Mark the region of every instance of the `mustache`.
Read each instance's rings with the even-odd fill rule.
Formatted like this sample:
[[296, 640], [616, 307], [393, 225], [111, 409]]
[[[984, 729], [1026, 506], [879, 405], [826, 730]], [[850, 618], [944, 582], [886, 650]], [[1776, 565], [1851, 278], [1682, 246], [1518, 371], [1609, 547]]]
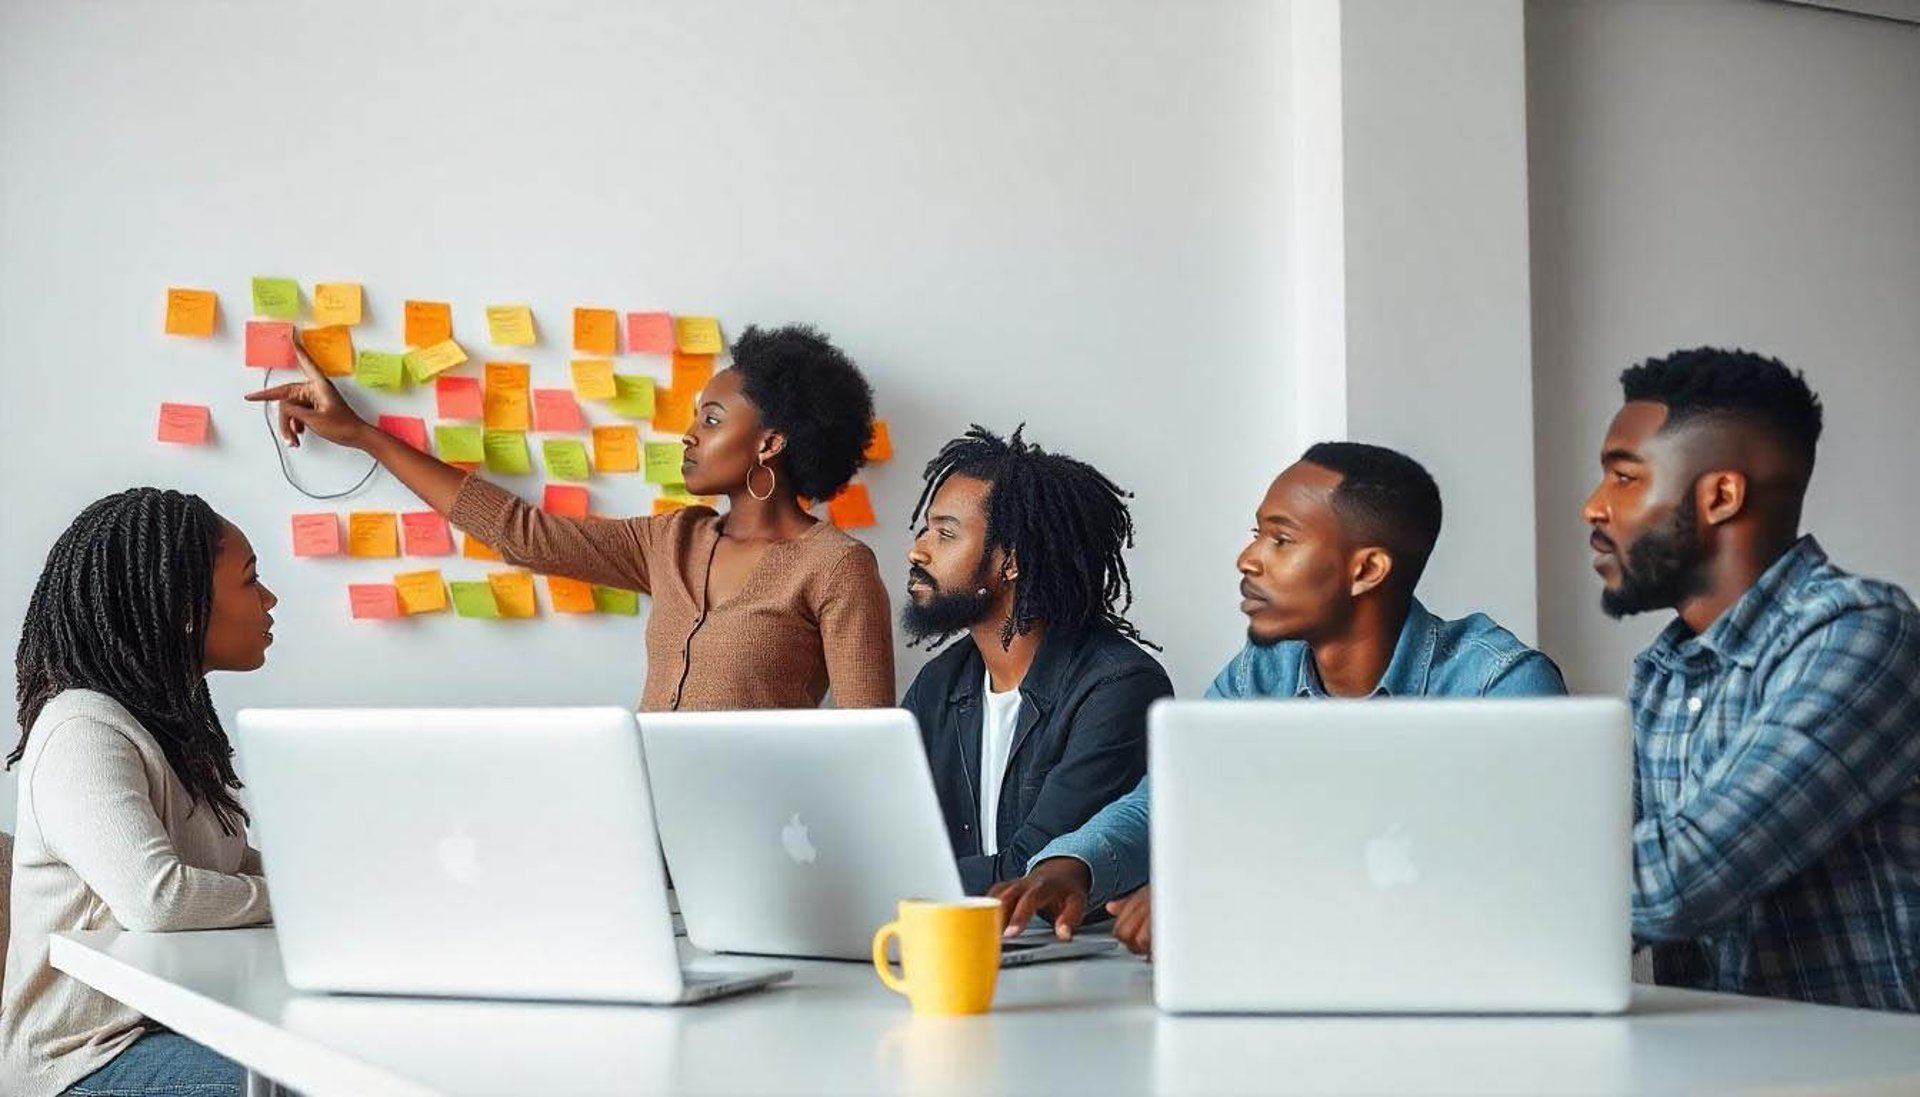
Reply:
[[917, 566], [909, 568], [909, 583], [917, 582], [926, 585], [929, 589], [938, 591], [939, 585], [932, 575]]

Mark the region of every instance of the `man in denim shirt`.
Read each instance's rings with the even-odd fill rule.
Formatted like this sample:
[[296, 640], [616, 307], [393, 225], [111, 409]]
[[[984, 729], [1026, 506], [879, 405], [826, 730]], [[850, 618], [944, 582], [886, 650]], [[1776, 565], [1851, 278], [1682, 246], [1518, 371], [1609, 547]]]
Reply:
[[1625, 402], [1602, 442], [1602, 481], [1584, 505], [1606, 610], [1612, 617], [1671, 607], [1677, 618], [1635, 661], [1630, 688], [1636, 748], [1633, 927], [1637, 939], [1652, 944], [1655, 978], [1663, 984], [1889, 1010], [1920, 1010], [1920, 613], [1900, 588], [1836, 568], [1799, 524], [1823, 417], [1803, 378], [1772, 358], [1703, 347], [1643, 363], [1622, 374]]
[[[1442, 523], [1439, 489], [1420, 464], [1390, 449], [1355, 443], [1322, 443], [1274, 480], [1259, 508], [1252, 542], [1238, 555], [1243, 611], [1249, 619], [1248, 644], [1217, 676], [1206, 695], [1213, 698], [1278, 698], [1560, 695], [1566, 690], [1553, 662], [1480, 613], [1450, 622], [1431, 614], [1413, 595]], [[1150, 949], [1149, 782], [1145, 779], [1074, 832], [1055, 839], [1031, 859], [1026, 876], [998, 887], [1010, 934], [1019, 932], [1037, 912], [1049, 916], [1060, 936], [1068, 938], [1092, 904], [1104, 902], [1115, 918], [1114, 935], [1136, 953]]]

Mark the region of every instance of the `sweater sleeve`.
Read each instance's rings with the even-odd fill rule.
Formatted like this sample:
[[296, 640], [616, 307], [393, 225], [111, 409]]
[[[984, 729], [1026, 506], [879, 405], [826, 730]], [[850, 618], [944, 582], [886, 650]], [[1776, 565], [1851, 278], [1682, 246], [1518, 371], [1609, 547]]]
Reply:
[[817, 611], [830, 687], [836, 708], [891, 708], [895, 703], [894, 656], [888, 598], [871, 548], [857, 541], [841, 557], [828, 580]]
[[548, 514], [480, 476], [468, 475], [447, 514], [451, 523], [497, 550], [507, 562], [543, 573], [647, 593], [651, 591], [648, 555], [656, 535], [656, 523], [665, 519], [639, 517], [627, 519], [575, 518]]
[[121, 926], [132, 931], [178, 931], [235, 927], [263, 923], [271, 917], [266, 883], [262, 876], [224, 873], [189, 865], [179, 856], [152, 804], [147, 772], [135, 744], [107, 723], [78, 716], [44, 731], [49, 736], [28, 779], [32, 788], [31, 803], [43, 843], [103, 901]]

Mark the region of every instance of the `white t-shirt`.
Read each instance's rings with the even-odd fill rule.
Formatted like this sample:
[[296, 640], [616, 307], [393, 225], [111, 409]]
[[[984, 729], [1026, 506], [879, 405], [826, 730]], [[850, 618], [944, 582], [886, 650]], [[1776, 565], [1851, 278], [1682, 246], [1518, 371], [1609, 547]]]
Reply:
[[1022, 694], [1017, 687], [1004, 693], [995, 693], [992, 689], [991, 672], [985, 674], [982, 737], [982, 761], [980, 799], [980, 824], [983, 850], [988, 855], [998, 854], [997, 818], [1000, 793], [1019, 714]]

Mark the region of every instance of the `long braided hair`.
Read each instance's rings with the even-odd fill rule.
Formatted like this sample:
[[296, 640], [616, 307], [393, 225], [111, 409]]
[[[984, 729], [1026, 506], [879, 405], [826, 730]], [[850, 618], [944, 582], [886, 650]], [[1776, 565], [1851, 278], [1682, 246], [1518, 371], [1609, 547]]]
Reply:
[[[1019, 574], [1013, 604], [1000, 632], [1003, 648], [1038, 623], [1072, 632], [1093, 623], [1106, 624], [1139, 645], [1157, 650], [1124, 615], [1134, 601], [1123, 551], [1133, 546], [1134, 526], [1126, 501], [1133, 496], [1089, 464], [1024, 441], [1024, 423], [1005, 439], [975, 423], [966, 434], [947, 443], [924, 469], [925, 486], [911, 518], [916, 529], [938, 488], [956, 474], [988, 483], [986, 557], [1003, 548], [1018, 562]], [[929, 637], [928, 648], [938, 648], [955, 633]]]
[[222, 520], [202, 498], [144, 486], [104, 498], [88, 506], [56, 541], [32, 595], [16, 655], [19, 743], [5, 761], [8, 769], [22, 759], [33, 724], [47, 703], [65, 689], [92, 689], [115, 699], [151, 733], [194, 802], [212, 808], [225, 832], [233, 835], [248, 815], [232, 792], [242, 787], [232, 766], [233, 750], [212, 703], [204, 671], [204, 646], [213, 600], [214, 562], [221, 541]]

